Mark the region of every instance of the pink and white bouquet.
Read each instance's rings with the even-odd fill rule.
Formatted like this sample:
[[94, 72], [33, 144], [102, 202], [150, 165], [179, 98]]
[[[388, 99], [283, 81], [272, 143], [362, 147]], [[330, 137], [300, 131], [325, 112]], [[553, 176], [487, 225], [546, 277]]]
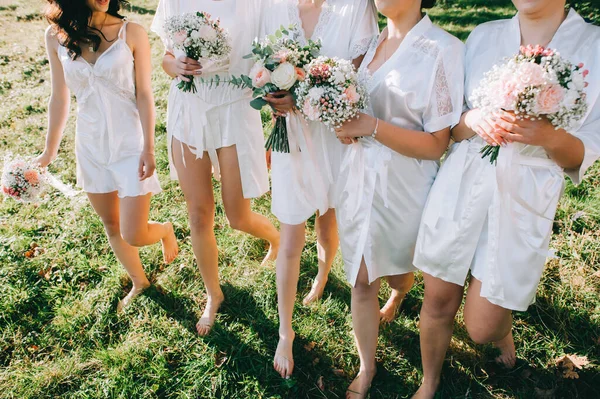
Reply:
[[41, 192], [43, 191], [47, 184], [45, 172], [37, 165], [30, 161], [27, 161], [21, 158], [10, 159], [6, 157], [1, 179], [1, 186], [2, 192], [5, 196], [20, 202], [28, 203], [37, 201]]
[[[221, 27], [219, 19], [213, 20], [209, 14], [204, 12], [197, 12], [195, 13], [187, 13], [168, 18], [165, 24], [165, 29], [169, 38], [172, 42], [175, 49], [183, 51], [187, 57], [198, 61], [215, 62], [219, 62], [224, 60], [229, 57], [232, 49], [229, 36], [226, 30]], [[188, 82], [182, 81], [178, 84], [178, 88], [185, 92], [197, 92], [193, 76], [186, 76], [190, 81]]]
[[[250, 104], [253, 108], [260, 110], [268, 103], [262, 98], [268, 94], [283, 90], [288, 91], [295, 97], [295, 89], [305, 78], [305, 72], [303, 67], [317, 57], [321, 49], [321, 42], [309, 40], [307, 45], [302, 45], [298, 39], [299, 32], [294, 24], [287, 29], [283, 26], [272, 35], [268, 36], [262, 41], [254, 41], [252, 52], [245, 58], [252, 58], [255, 63], [248, 76], [243, 76], [236, 82], [234, 78], [232, 82], [253, 89], [253, 99]], [[290, 153], [286, 121], [285, 117], [276, 116], [274, 127], [265, 144], [267, 150], [272, 149], [277, 152]]]
[[[584, 90], [587, 85], [585, 79], [589, 72], [583, 69], [584, 64], [575, 65], [561, 57], [557, 51], [539, 46], [522, 46], [518, 55], [509, 59], [502, 65], [495, 65], [491, 71], [486, 73], [478, 88], [473, 93], [470, 100], [475, 108], [479, 108], [483, 116], [489, 116], [500, 110], [512, 112], [520, 119], [541, 119], [544, 115], [556, 129], [572, 129], [585, 115], [588, 107]], [[499, 147], [487, 145], [481, 150], [483, 158], [490, 156], [491, 163], [495, 163], [499, 153]]]
[[359, 77], [358, 73], [350, 61], [322, 56], [312, 61], [306, 68], [306, 79], [300, 83], [296, 91], [298, 107], [306, 119], [312, 121], [320, 121], [333, 130], [358, 115], [360, 111], [366, 107], [368, 102], [368, 93], [365, 85]]

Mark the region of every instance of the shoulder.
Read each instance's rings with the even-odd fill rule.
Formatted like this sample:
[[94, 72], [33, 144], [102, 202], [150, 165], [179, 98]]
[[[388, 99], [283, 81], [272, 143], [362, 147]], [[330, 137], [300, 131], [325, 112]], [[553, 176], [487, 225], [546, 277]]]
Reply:
[[467, 46], [469, 46], [480, 41], [483, 39], [490, 39], [495, 36], [500, 32], [504, 30], [510, 23], [512, 19], [501, 19], [503, 20], [498, 20], [486, 22], [476, 26], [470, 34], [467, 40]]
[[444, 51], [447, 49], [454, 51], [458, 50], [463, 52], [464, 48], [464, 43], [459, 39], [437, 25], [433, 25], [429, 31], [428, 36], [437, 43], [440, 48], [440, 50]]
[[433, 24], [430, 29], [425, 32], [414, 42], [413, 47], [434, 59], [438, 59], [441, 57], [447, 57], [447, 55], [454, 55], [458, 57], [462, 57], [464, 53], [464, 44], [457, 38], [443, 29]]
[[127, 36], [132, 35], [136, 37], [147, 37], [147, 32], [145, 28], [141, 25], [135, 22], [128, 21], [126, 27]]

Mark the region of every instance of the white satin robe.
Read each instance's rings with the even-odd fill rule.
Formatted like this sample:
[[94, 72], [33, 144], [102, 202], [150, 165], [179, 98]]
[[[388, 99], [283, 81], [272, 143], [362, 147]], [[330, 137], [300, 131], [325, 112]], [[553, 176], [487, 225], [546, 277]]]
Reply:
[[[398, 153], [369, 137], [352, 145], [346, 154], [342, 165], [339, 189], [339, 204], [336, 210], [343, 258], [348, 281], [354, 287], [363, 256], [365, 261], [370, 283], [383, 276], [404, 274], [415, 270], [412, 261], [421, 215], [431, 186], [438, 172], [439, 161], [413, 159]], [[425, 16], [408, 34], [394, 54], [370, 77], [369, 86], [371, 107], [370, 114], [384, 121], [406, 129], [433, 133], [455, 125], [459, 122], [462, 110], [464, 71], [463, 67], [464, 45], [458, 39], [436, 26]], [[368, 66], [372, 61], [379, 43], [374, 41], [362, 64], [361, 72], [368, 73]], [[383, 32], [379, 41], [383, 40], [388, 31]]]
[[[178, 179], [172, 158], [172, 137], [188, 146], [197, 158], [203, 158], [205, 151], [212, 161], [215, 178], [220, 179], [220, 168], [217, 155], [217, 149], [236, 145], [244, 198], [257, 198], [268, 191], [268, 174], [263, 143], [264, 139], [260, 114], [250, 106], [251, 94], [249, 90], [240, 90], [227, 85], [211, 87], [196, 80], [197, 93], [186, 93], [177, 88], [178, 80], [174, 79], [171, 85], [168, 100], [167, 125], [169, 158], [171, 178]], [[248, 74], [253, 62], [242, 57], [251, 52], [252, 41], [259, 36], [260, 19], [264, 10], [262, 0], [226, 0], [217, 2], [210, 0], [160, 0], [151, 29], [161, 38], [166, 48], [177, 56], [183, 55], [182, 51], [174, 49], [164, 28], [165, 21], [171, 16], [191, 12], [201, 11], [208, 12], [214, 18], [219, 18], [222, 26], [229, 32], [232, 44], [232, 53], [228, 60], [218, 64], [208, 62], [203, 65], [202, 76], [206, 80], [217, 75], [226, 80], [231, 75]]]
[[[525, 311], [535, 300], [536, 291], [545, 265], [556, 209], [563, 190], [564, 180], [563, 171], [540, 147], [511, 144], [500, 150], [497, 166], [490, 165], [489, 159], [482, 159], [479, 151], [486, 144], [478, 137], [455, 144], [443, 165], [431, 192], [420, 229], [414, 261], [415, 266], [424, 272], [454, 284], [463, 285], [470, 268], [472, 276], [482, 282], [481, 295], [496, 305], [512, 310]], [[580, 169], [566, 172], [575, 183], [579, 183], [587, 170], [600, 155], [600, 28], [585, 22], [573, 9], [567, 16], [548, 47], [556, 49], [565, 57], [575, 63], [583, 62], [590, 73], [587, 79], [589, 86], [586, 90], [590, 111], [577, 128], [570, 133], [581, 139], [585, 146], [585, 157]], [[473, 106], [468, 99], [487, 71], [504, 59], [518, 53], [521, 40], [518, 15], [511, 19], [482, 24], [474, 30], [467, 41], [465, 94], [468, 109]]]
[[[322, 124], [317, 122], [307, 122], [298, 114], [292, 114], [287, 119], [290, 154], [272, 152], [272, 213], [284, 224], [295, 225], [303, 223], [317, 211], [322, 214], [335, 207], [335, 188], [344, 147], [337, 139], [334, 133]], [[322, 55], [352, 60], [365, 54], [371, 42], [378, 32], [376, 12], [370, 0], [329, 0], [324, 3], [320, 17], [312, 35], [312, 40], [322, 40]], [[269, 12], [265, 14], [264, 33], [271, 34], [282, 26], [294, 24], [299, 28], [301, 42], [306, 43], [306, 38], [303, 30], [298, 7], [298, 0], [271, 0]]]

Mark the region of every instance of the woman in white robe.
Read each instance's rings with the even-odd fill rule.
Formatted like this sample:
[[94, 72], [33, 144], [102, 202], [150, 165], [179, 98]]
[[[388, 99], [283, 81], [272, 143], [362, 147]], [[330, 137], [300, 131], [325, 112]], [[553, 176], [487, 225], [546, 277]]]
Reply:
[[343, 162], [340, 180], [340, 197], [337, 211], [342, 251], [348, 280], [352, 286], [352, 319], [361, 365], [358, 375], [348, 390], [347, 398], [364, 398], [375, 373], [375, 356], [379, 324], [378, 313], [378, 292], [381, 278], [389, 275], [412, 286], [414, 268], [412, 261], [421, 215], [439, 167], [439, 160], [448, 146], [451, 127], [459, 122], [462, 109], [464, 72], [463, 67], [464, 44], [456, 38], [433, 24], [427, 15], [423, 15], [421, 9], [432, 6], [434, 2], [417, 0], [397, 2], [375, 1], [379, 11], [388, 17], [388, 26], [379, 39], [373, 43], [362, 64], [361, 71], [369, 75], [370, 111], [343, 126], [337, 133], [340, 138], [363, 137], [350, 147]]
[[[301, 116], [293, 111], [294, 105], [292, 95], [286, 91], [265, 97], [280, 114], [289, 114], [287, 121], [291, 153], [272, 152], [272, 212], [281, 222], [281, 244], [280, 255], [276, 263], [280, 322], [280, 340], [273, 365], [283, 378], [290, 376], [294, 367], [292, 348], [295, 335], [292, 326], [292, 318], [299, 276], [301, 255], [305, 244], [305, 222], [317, 212], [316, 224], [319, 271], [311, 291], [304, 299], [304, 304], [309, 304], [322, 296], [339, 243], [335, 218], [335, 187], [344, 147], [323, 124], [305, 121]], [[271, 34], [282, 26], [296, 25], [300, 41], [305, 44], [309, 39], [322, 41], [321, 54], [355, 61], [358, 66], [372, 40], [378, 33], [376, 13], [371, 0], [329, 0], [325, 1], [291, 0], [272, 0], [264, 25], [265, 33]]]
[[[476, 28], [467, 40], [465, 96], [467, 100], [467, 110], [452, 135], [460, 142], [454, 145], [433, 186], [420, 229], [414, 263], [424, 274], [425, 294], [420, 321], [424, 381], [417, 397], [432, 397], [439, 383], [442, 364], [451, 338], [454, 318], [462, 300], [465, 280], [470, 270], [471, 275], [464, 312], [465, 323], [473, 340], [478, 343], [494, 342], [502, 352], [497, 360], [510, 367], [516, 362], [515, 349], [512, 337], [512, 311], [524, 311], [533, 303], [548, 252], [554, 216], [564, 185], [563, 168], [575, 183], [579, 183], [587, 170], [600, 155], [600, 51], [600, 28], [587, 23], [573, 10], [565, 12], [565, 0], [539, 1], [514, 0], [518, 13], [513, 19], [486, 23]], [[558, 50], [562, 56], [576, 63], [583, 62], [590, 73], [586, 91], [589, 111], [577, 128], [571, 131], [555, 130], [548, 121], [517, 121], [509, 114], [503, 113], [493, 118], [481, 118], [478, 110], [473, 108], [468, 98], [488, 70], [505, 59], [518, 53], [520, 45], [537, 44]], [[478, 153], [486, 143], [503, 145], [496, 167]]]
[[[174, 78], [169, 92], [167, 124], [169, 159], [172, 179], [178, 179], [185, 196], [189, 215], [193, 248], [207, 291], [207, 305], [196, 327], [200, 335], [207, 335], [214, 322], [217, 310], [224, 299], [218, 276], [218, 251], [213, 229], [214, 225], [214, 197], [211, 176], [213, 170], [217, 179], [221, 178], [223, 203], [228, 220], [232, 228], [243, 231], [270, 243], [270, 249], [265, 261], [275, 259], [279, 243], [279, 233], [267, 218], [251, 211], [250, 199], [263, 195], [268, 189], [268, 174], [263, 143], [263, 133], [260, 114], [249, 105], [251, 95], [248, 90], [242, 90], [225, 85], [214, 87], [202, 84], [196, 79], [197, 93], [183, 92], [177, 88], [177, 83], [187, 75], [201, 75], [208, 80], [217, 74], [222, 78], [233, 75], [247, 74], [252, 66], [251, 61], [243, 58], [251, 49], [252, 42], [259, 34], [261, 15], [263, 11], [262, 0], [225, 0], [221, 1], [205, 0], [160, 0], [151, 29], [163, 40], [166, 49], [163, 61], [163, 68], [167, 74]], [[174, 49], [165, 30], [165, 21], [172, 16], [201, 10], [220, 20], [221, 24], [231, 35], [232, 52], [228, 60], [221, 63], [208, 63], [204, 65], [187, 57], [180, 51]]]

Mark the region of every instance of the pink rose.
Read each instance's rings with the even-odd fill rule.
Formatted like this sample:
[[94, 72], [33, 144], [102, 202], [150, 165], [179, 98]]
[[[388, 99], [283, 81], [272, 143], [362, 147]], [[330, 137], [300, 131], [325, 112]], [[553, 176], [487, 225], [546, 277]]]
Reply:
[[186, 40], [188, 36], [186, 31], [184, 30], [180, 30], [173, 35], [173, 40], [176, 46], [177, 45], [183, 45], [183, 44]]
[[544, 87], [537, 97], [537, 103], [536, 112], [540, 114], [545, 115], [553, 114], [560, 111], [561, 103], [564, 97], [565, 93], [563, 88], [559, 85], [551, 85]]
[[296, 67], [295, 69], [298, 81], [304, 81], [306, 77], [306, 74], [303, 68]]
[[355, 85], [351, 85], [343, 91], [351, 105], [356, 103], [360, 100], [360, 96], [357, 92]]
[[312, 121], [318, 121], [320, 117], [320, 115], [319, 108], [312, 105], [311, 104], [309, 99], [307, 99], [304, 104], [303, 108], [303, 112], [304, 114], [307, 118], [308, 119]]
[[281, 63], [283, 63], [287, 62], [287, 59], [289, 55], [289, 52], [286, 50], [279, 50], [273, 57]]
[[527, 62], [519, 65], [518, 75], [517, 77], [519, 81], [523, 88], [531, 86], [539, 86], [544, 84], [544, 72], [543, 68], [539, 65], [535, 63], [531, 62]]
[[39, 176], [37, 171], [35, 170], [28, 170], [24, 172], [24, 174], [25, 180], [29, 183], [33, 185], [37, 185], [39, 182]]
[[256, 63], [250, 72], [250, 77], [253, 83], [253, 86], [257, 88], [263, 88], [266, 84], [271, 82], [271, 74], [269, 70], [260, 63]]

